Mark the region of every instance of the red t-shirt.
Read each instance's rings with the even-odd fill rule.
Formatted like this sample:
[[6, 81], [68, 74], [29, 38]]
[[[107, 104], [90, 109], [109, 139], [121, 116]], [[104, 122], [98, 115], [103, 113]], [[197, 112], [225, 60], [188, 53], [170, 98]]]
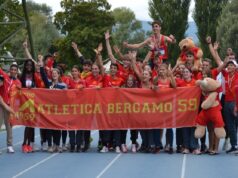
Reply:
[[81, 79], [80, 79], [77, 81], [74, 80], [70, 78], [69, 83], [69, 84], [68, 88], [71, 89], [78, 89], [86, 87], [86, 85], [85, 80]]
[[103, 87], [121, 87], [124, 83], [125, 80], [122, 78], [117, 76], [113, 77], [110, 75], [105, 75], [103, 79]]
[[[211, 69], [211, 78], [215, 80], [216, 80], [216, 79], [219, 74], [218, 70], [217, 69], [216, 67], [215, 69]], [[202, 72], [200, 72], [194, 75], [195, 80], [196, 79], [199, 80], [203, 79]]]
[[232, 77], [229, 77], [229, 76], [226, 70], [223, 70], [222, 73], [225, 79], [225, 90], [226, 92], [225, 97], [225, 101], [235, 101], [235, 87], [237, 86], [238, 80], [238, 72], [236, 71]]
[[0, 76], [1, 74], [4, 78], [3, 86], [0, 87], [0, 95], [1, 95], [3, 99], [6, 104], [10, 104], [10, 94], [14, 89], [15, 91], [16, 87], [21, 87], [21, 81], [16, 78], [10, 78], [7, 73], [5, 73], [0, 67]]
[[37, 72], [35, 72], [34, 77], [35, 77], [36, 87], [39, 88], [45, 88], [45, 85], [41, 77], [41, 74]]
[[71, 78], [69, 77], [71, 76], [67, 76], [63, 75], [62, 77], [61, 75], [62, 82], [64, 82], [67, 86], [68, 87], [70, 83]]
[[90, 88], [103, 87], [103, 77], [100, 75], [99, 75], [96, 77], [95, 78], [92, 74], [88, 76], [85, 81], [86, 85], [86, 88]]
[[127, 79], [130, 74], [133, 75], [134, 75], [134, 71], [130, 68], [126, 69], [119, 63], [117, 63], [118, 67], [118, 69], [117, 76], [122, 78], [123, 80], [127, 80]]
[[158, 80], [158, 85], [156, 85], [160, 88], [171, 88], [171, 84], [170, 80], [167, 79], [167, 80], [163, 82], [160, 80]]
[[186, 87], [195, 86], [196, 84], [195, 85], [196, 80], [192, 78], [190, 81], [186, 81], [182, 79], [176, 79], [177, 85], [179, 87]]

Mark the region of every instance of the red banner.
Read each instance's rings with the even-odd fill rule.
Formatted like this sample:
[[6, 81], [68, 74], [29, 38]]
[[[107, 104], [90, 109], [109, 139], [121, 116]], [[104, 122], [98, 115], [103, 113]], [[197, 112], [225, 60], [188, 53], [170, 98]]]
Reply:
[[16, 112], [15, 116], [11, 116], [11, 123], [14, 125], [23, 125], [33, 127], [57, 129], [70, 130], [75, 130], [79, 129], [90, 130], [98, 129], [100, 130], [121, 129], [125, 129], [129, 128], [134, 129], [163, 128], [188, 127], [195, 125], [195, 119], [197, 115], [200, 100], [201, 90], [197, 87], [191, 87], [187, 88], [167, 89], [149, 90], [151, 89], [138, 89], [112, 88], [94, 89], [72, 90], [59, 90], [37, 89], [24, 89], [16, 91], [12, 93], [11, 102], [11, 107], [13, 107]]

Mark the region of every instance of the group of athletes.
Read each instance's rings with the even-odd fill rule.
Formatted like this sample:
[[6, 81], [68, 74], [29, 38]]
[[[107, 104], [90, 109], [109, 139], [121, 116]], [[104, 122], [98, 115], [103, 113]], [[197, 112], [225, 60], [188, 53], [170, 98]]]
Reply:
[[[29, 52], [27, 42], [23, 43], [24, 51], [28, 59], [24, 63], [21, 73], [19, 75], [19, 69], [17, 64], [12, 64], [9, 71], [7, 73], [0, 68], [0, 117], [3, 120], [6, 127], [7, 139], [7, 153], [14, 153], [12, 133], [12, 128], [9, 122], [9, 115], [16, 113], [9, 105], [11, 91], [17, 88], [35, 88], [62, 89], [105, 88], [109, 87], [118, 88], [122, 87], [127, 88], [143, 88], [156, 90], [159, 88], [165, 88], [188, 87], [196, 85], [196, 80], [208, 77], [221, 81], [222, 85], [222, 94], [220, 98], [222, 107], [221, 111], [224, 123], [220, 123], [225, 127], [227, 135], [225, 141], [224, 147], [227, 153], [233, 153], [238, 154], [237, 141], [237, 128], [238, 122], [236, 100], [236, 95], [238, 92], [238, 67], [235, 55], [231, 48], [227, 49], [227, 55], [223, 61], [218, 54], [219, 42], [212, 43], [212, 39], [208, 36], [206, 40], [209, 48], [217, 67], [212, 69], [212, 60], [205, 58], [202, 59], [199, 68], [194, 67], [194, 61], [197, 60], [193, 51], [186, 51], [186, 62], [182, 63], [178, 63], [172, 68], [168, 58], [168, 43], [176, 44], [176, 40], [173, 35], [167, 36], [161, 34], [161, 25], [159, 21], [153, 21], [152, 26], [153, 34], [142, 43], [134, 44], [123, 43], [124, 48], [132, 49], [123, 55], [117, 46], [113, 46], [113, 50], [120, 59], [115, 59], [110, 43], [110, 34], [108, 30], [105, 34], [106, 48], [111, 63], [109, 73], [104, 69], [101, 53], [104, 47], [101, 43], [94, 49], [96, 56], [94, 61], [84, 58], [75, 42], [72, 42], [72, 47], [75, 52], [79, 62], [82, 66], [82, 70], [76, 65], [73, 66], [69, 75], [65, 73], [66, 65], [61, 63], [56, 63], [56, 58], [57, 52], [46, 56], [38, 55], [38, 61], [34, 60]], [[160, 129], [130, 130], [131, 147], [130, 150], [134, 153], [139, 152], [154, 153], [158, 153], [163, 150], [170, 154], [175, 151], [174, 144], [174, 135], [176, 135], [176, 152], [185, 154], [192, 153], [198, 155], [202, 153], [207, 153], [211, 155], [215, 155], [219, 153], [219, 139], [215, 137], [213, 124], [209, 123], [207, 127], [209, 142], [208, 147], [206, 144], [206, 136], [199, 140], [194, 137], [195, 127]], [[90, 148], [91, 136], [90, 131], [82, 130], [77, 130], [73, 131], [49, 129], [40, 129], [41, 141], [41, 150], [46, 151], [50, 153], [68, 151], [73, 152], [86, 152]], [[127, 153], [129, 149], [126, 144], [127, 130], [99, 130], [98, 151], [102, 153], [113, 151], [117, 153]], [[39, 150], [35, 143], [35, 128], [29, 127], [25, 127], [22, 148], [22, 152], [27, 153]], [[145, 46], [150, 47], [146, 56], [143, 60], [138, 58], [136, 50]], [[142, 142], [138, 144], [138, 136], [140, 135]], [[165, 133], [165, 143], [162, 142], [163, 138], [163, 133]], [[67, 143], [67, 136], [69, 136], [69, 143]], [[231, 146], [227, 147], [229, 141]]]

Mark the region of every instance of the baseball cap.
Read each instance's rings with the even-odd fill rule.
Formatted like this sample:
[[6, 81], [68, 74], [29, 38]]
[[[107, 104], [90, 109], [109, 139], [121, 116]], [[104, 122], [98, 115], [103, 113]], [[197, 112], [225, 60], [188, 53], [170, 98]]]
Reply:
[[237, 60], [231, 60], [226, 63], [228, 64], [226, 65], [231, 64], [235, 65], [235, 67], [238, 67], [238, 65], [236, 61]]

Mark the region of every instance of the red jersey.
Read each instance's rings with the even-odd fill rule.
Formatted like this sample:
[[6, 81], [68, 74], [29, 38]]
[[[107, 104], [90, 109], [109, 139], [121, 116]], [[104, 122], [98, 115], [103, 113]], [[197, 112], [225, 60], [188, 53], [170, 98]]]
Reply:
[[81, 79], [80, 79], [76, 81], [72, 79], [70, 79], [68, 88], [71, 89], [78, 89], [86, 87], [86, 85], [85, 80]]
[[18, 87], [21, 87], [21, 81], [16, 78], [9, 77], [7, 73], [5, 73], [0, 67], [0, 75], [3, 75], [4, 79], [3, 86], [0, 87], [0, 95], [1, 95], [3, 99], [6, 104], [10, 104], [10, 93]]
[[237, 82], [235, 89], [235, 93], [236, 101], [236, 106], [238, 110], [238, 84]]
[[225, 101], [235, 101], [235, 89], [237, 85], [238, 81], [238, 73], [236, 70], [234, 74], [234, 75], [230, 77], [226, 70], [223, 70], [222, 73], [225, 79], [225, 90], [226, 92], [225, 97]]
[[195, 86], [196, 84], [196, 80], [192, 78], [190, 81], [186, 81], [182, 79], [176, 79], [177, 86], [180, 87], [186, 87]]
[[103, 87], [103, 77], [100, 75], [99, 75], [96, 77], [95, 78], [92, 74], [88, 76], [85, 81], [86, 83], [86, 88], [90, 88]]
[[37, 89], [38, 88], [45, 88], [45, 85], [41, 77], [41, 74], [37, 72], [35, 72], [34, 76]]
[[160, 88], [171, 88], [171, 84], [170, 80], [167, 79], [165, 82], [163, 82], [160, 80], [158, 80], [158, 85], [156, 85]]
[[105, 75], [103, 79], [103, 87], [121, 87], [124, 83], [125, 80], [122, 78], [117, 76], [113, 77], [110, 75]]
[[157, 50], [160, 54], [159, 58], [163, 60], [169, 59], [168, 58], [168, 48], [165, 42], [165, 36], [163, 35], [162, 34], [160, 40], [157, 40], [154, 34], [153, 36], [152, 34], [151, 39], [151, 40], [154, 44], [154, 49], [152, 49], [152, 59], [154, 58], [155, 54], [155, 53]]
[[134, 75], [134, 71], [130, 68], [126, 69], [119, 63], [117, 63], [118, 67], [118, 69], [117, 76], [123, 79], [124, 80], [126, 80], [130, 74], [133, 75]]
[[62, 77], [61, 75], [62, 82], [66, 84], [68, 87], [70, 84], [70, 80], [72, 79], [68, 76], [63, 75]]
[[[211, 69], [211, 78], [215, 80], [216, 80], [216, 79], [219, 74], [218, 70], [217, 69], [216, 67], [215, 69]], [[203, 79], [202, 72], [197, 73], [194, 77], [195, 79], [199, 80]]]

